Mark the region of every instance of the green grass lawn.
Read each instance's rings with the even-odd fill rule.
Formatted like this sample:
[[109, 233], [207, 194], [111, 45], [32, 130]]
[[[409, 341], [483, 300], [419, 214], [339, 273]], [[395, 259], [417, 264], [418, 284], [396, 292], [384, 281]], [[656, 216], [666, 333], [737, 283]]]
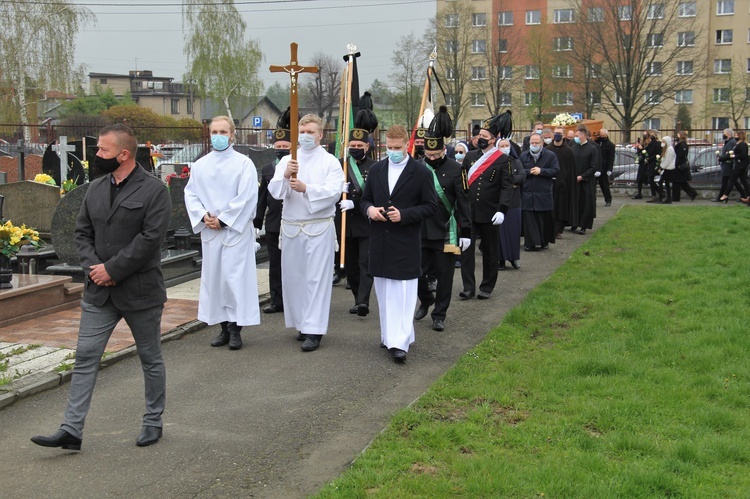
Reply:
[[324, 488], [319, 497], [610, 497], [750, 497], [750, 253], [746, 247], [750, 232], [750, 210], [745, 207], [683, 207], [627, 206], [569, 259], [553, 276], [530, 293], [481, 344], [467, 354], [411, 407], [396, 414], [390, 425], [338, 480]]

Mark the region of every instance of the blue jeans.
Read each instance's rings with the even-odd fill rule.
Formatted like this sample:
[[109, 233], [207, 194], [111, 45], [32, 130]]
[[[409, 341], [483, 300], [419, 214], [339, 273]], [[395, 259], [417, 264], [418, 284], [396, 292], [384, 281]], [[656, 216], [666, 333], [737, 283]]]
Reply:
[[162, 427], [162, 415], [165, 405], [166, 383], [166, 373], [161, 351], [161, 320], [163, 305], [136, 311], [120, 311], [108, 300], [103, 306], [99, 307], [85, 302], [81, 303], [82, 312], [79, 329], [75, 363], [72, 376], [68, 404], [61, 428], [77, 438], [81, 438], [85, 419], [89, 409], [96, 381], [96, 377], [100, 361], [112, 332], [120, 319], [124, 318], [131, 330], [141, 362], [145, 380], [146, 411], [143, 417], [143, 426]]

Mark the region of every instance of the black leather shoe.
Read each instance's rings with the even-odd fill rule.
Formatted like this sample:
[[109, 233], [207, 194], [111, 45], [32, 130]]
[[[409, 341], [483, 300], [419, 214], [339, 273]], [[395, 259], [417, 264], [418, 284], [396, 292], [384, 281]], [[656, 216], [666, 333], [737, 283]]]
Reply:
[[380, 344], [380, 348], [387, 348], [387, 347], [381, 340]]
[[236, 350], [240, 349], [243, 345], [240, 332], [241, 328], [235, 325], [234, 327], [230, 327], [230, 331], [229, 336], [230, 334], [228, 345], [230, 350]]
[[420, 305], [416, 311], [414, 317], [415, 320], [420, 320], [424, 318], [427, 315], [429, 307], [422, 305]]
[[517, 270], [520, 269], [520, 260], [512, 260], [511, 262], [511, 266], [515, 269]]
[[581, 229], [576, 232], [581, 235], [585, 235], [586, 229], [582, 229], [584, 228]]
[[642, 199], [642, 195], [641, 194], [637, 194], [633, 196], [630, 198], [634, 200]]
[[407, 353], [400, 349], [394, 348], [390, 350], [392, 355], [393, 360], [397, 363], [403, 363], [405, 362], [407, 357]]
[[274, 313], [283, 312], [283, 306], [279, 306], [275, 304], [271, 304], [266, 307], [263, 310], [264, 313], [270, 314]]
[[142, 430], [137, 440], [136, 445], [140, 447], [149, 446], [154, 444], [158, 442], [162, 435], [162, 428], [151, 426], [143, 426]]
[[37, 445], [45, 447], [61, 447], [62, 449], [73, 450], [81, 450], [82, 439], [73, 436], [63, 429], [61, 429], [49, 437], [40, 435], [31, 437], [31, 441]]
[[611, 202], [605, 202], [605, 207], [609, 207], [611, 206]]
[[358, 314], [359, 310], [359, 305], [355, 305], [349, 309], [349, 313], [352, 314]]
[[307, 334], [306, 338], [301, 347], [302, 350], [307, 352], [316, 350], [319, 347], [322, 335], [317, 335]]
[[303, 334], [303, 333], [298, 331], [298, 333], [296, 339], [298, 341], [305, 341], [307, 335]]
[[445, 327], [444, 328], [444, 323], [443, 321], [439, 319], [435, 319], [434, 321], [433, 319], [432, 329], [436, 331], [444, 331]]
[[230, 335], [229, 331], [222, 331], [212, 339], [210, 343], [212, 347], [220, 347], [229, 344]]
[[499, 263], [498, 268], [499, 271], [503, 271], [506, 270], [506, 265], [504, 260]]
[[364, 317], [368, 315], [369, 313], [369, 306], [366, 304], [361, 304], [358, 306], [358, 310], [357, 315], [360, 317]]
[[475, 293], [473, 291], [469, 291], [465, 290], [460, 292], [459, 293], [459, 297], [465, 300], [465, 299], [469, 299], [473, 297], [474, 297]]
[[485, 300], [489, 298], [490, 297], [490, 293], [484, 291], [480, 291], [477, 296], [477, 298], [481, 300]]

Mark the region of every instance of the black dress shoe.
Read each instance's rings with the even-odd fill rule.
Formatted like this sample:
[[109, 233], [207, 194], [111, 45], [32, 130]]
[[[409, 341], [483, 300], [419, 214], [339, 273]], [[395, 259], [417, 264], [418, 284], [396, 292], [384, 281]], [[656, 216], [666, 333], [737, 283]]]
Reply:
[[517, 270], [520, 269], [520, 260], [512, 260], [511, 262], [511, 266], [515, 269]]
[[384, 342], [381, 341], [380, 344], [380, 348], [387, 348], [387, 347]]
[[39, 446], [48, 447], [61, 447], [62, 449], [73, 450], [81, 450], [82, 439], [73, 436], [63, 429], [61, 429], [49, 437], [40, 435], [31, 437], [31, 441]]
[[586, 229], [581, 228], [581, 229], [576, 232], [581, 235], [585, 235]]
[[280, 306], [275, 304], [271, 304], [266, 307], [263, 310], [264, 313], [270, 314], [274, 313], [283, 312], [283, 306]]
[[359, 310], [359, 305], [355, 305], [349, 309], [349, 313], [352, 314], [358, 314]]
[[481, 300], [485, 300], [489, 298], [490, 297], [490, 293], [484, 291], [480, 291], [477, 296], [477, 298]]
[[605, 202], [605, 207], [609, 207], [611, 206], [611, 202]]
[[473, 297], [474, 297], [475, 294], [474, 291], [469, 291], [465, 290], [460, 292], [459, 293], [459, 297], [465, 300], [465, 299], [469, 299]]
[[503, 271], [506, 270], [506, 265], [504, 260], [500, 262], [499, 261], [498, 269], [499, 271]]
[[368, 315], [369, 313], [369, 306], [366, 304], [360, 304], [358, 308], [358, 309], [357, 315], [360, 317], [364, 317]]
[[407, 353], [401, 349], [393, 348], [391, 351], [392, 357], [395, 362], [399, 363], [403, 363], [405, 362], [407, 357]]
[[641, 199], [642, 199], [642, 195], [641, 194], [637, 194], [633, 196], [630, 198], [634, 200]]
[[428, 311], [428, 307], [423, 305], [420, 305], [416, 311], [414, 317], [415, 320], [420, 320], [422, 319], [427, 315]]
[[228, 345], [230, 350], [237, 350], [241, 348], [243, 344], [241, 337], [241, 327], [235, 325], [230, 327], [229, 338]]
[[137, 439], [136, 446], [142, 447], [152, 445], [158, 442], [162, 435], [162, 428], [151, 426], [143, 426], [142, 431]]
[[298, 333], [296, 339], [298, 341], [305, 341], [307, 335], [303, 334], [303, 333], [298, 331]]
[[319, 347], [322, 335], [316, 335], [308, 334], [301, 347], [302, 350], [307, 352], [316, 350]]
[[212, 347], [219, 347], [229, 344], [230, 334], [228, 330], [223, 330], [212, 339], [210, 343]]
[[433, 320], [432, 329], [436, 331], [444, 331], [444, 329], [445, 329], [443, 320], [438, 319], [434, 319], [436, 320]]
[[578, 227], [575, 226], [571, 226], [570, 230], [571, 232], [575, 232], [577, 231]]

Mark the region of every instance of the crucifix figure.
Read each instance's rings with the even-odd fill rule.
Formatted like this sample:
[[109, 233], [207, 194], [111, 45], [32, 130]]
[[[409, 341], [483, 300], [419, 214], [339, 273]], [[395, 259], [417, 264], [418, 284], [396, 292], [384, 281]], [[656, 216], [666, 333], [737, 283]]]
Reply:
[[[297, 52], [298, 44], [293, 42], [290, 44], [291, 52], [291, 56], [289, 65], [285, 66], [270, 65], [269, 70], [274, 73], [283, 72], [290, 74], [290, 112], [291, 158], [296, 160], [297, 156], [298, 128], [298, 115], [299, 117], [298, 104], [297, 79], [299, 73], [317, 73], [319, 69], [315, 66], [300, 66], [297, 61]], [[292, 174], [292, 178], [296, 178], [296, 174]]]

